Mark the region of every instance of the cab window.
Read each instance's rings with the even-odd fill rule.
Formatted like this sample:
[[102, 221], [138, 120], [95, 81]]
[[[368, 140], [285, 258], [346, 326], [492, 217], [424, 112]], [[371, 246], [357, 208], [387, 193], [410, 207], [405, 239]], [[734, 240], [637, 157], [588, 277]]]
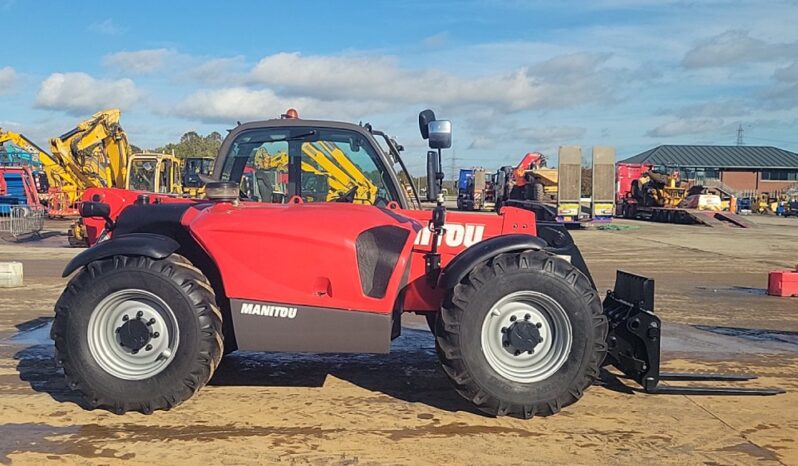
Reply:
[[129, 189], [134, 190], [154, 192], [155, 188], [155, 180], [156, 162], [151, 160], [135, 160], [131, 165], [131, 169], [128, 175], [129, 183]]
[[[222, 168], [221, 179], [225, 181], [240, 181], [243, 198], [262, 202], [284, 202], [295, 193], [299, 193], [305, 202], [337, 201], [374, 205], [384, 205], [397, 198], [396, 194], [377, 151], [365, 137], [355, 131], [304, 127], [258, 129], [240, 134], [233, 143]], [[292, 185], [289, 174], [291, 167], [298, 176]]]

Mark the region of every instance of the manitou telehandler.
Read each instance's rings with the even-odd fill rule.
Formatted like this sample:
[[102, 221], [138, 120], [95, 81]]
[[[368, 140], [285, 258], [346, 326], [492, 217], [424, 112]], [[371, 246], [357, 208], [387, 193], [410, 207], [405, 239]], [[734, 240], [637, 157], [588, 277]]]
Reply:
[[[82, 204], [82, 215], [89, 224], [101, 223], [98, 242], [68, 263], [63, 276], [75, 273], [57, 303], [52, 331], [57, 357], [70, 387], [83, 393], [90, 404], [119, 413], [170, 409], [189, 398], [209, 381], [226, 351], [249, 351], [386, 353], [400, 332], [403, 312], [423, 313], [429, 318], [443, 368], [459, 393], [489, 415], [548, 416], [577, 401], [598, 376], [602, 365], [611, 364], [652, 393], [775, 394], [780, 390], [659, 386], [665, 378], [703, 379], [696, 375], [667, 375], [659, 372], [660, 322], [653, 312], [654, 285], [652, 280], [621, 272], [603, 305], [581, 254], [563, 225], [540, 223], [530, 211], [507, 207], [498, 214], [447, 213], [441, 201], [441, 150], [451, 145], [451, 124], [427, 110], [419, 115], [420, 131], [433, 150], [427, 154], [427, 199], [438, 203], [434, 210], [420, 210], [417, 196], [405, 196], [407, 175], [397, 142], [366, 125], [287, 118], [240, 124], [224, 139], [203, 201], [106, 189], [90, 190], [91, 199]], [[321, 144], [341, 151], [378, 189], [372, 204], [353, 203], [358, 185], [330, 200], [310, 203], [305, 196], [307, 146]], [[241, 180], [259, 150], [288, 155], [286, 202], [254, 202], [241, 195]]]

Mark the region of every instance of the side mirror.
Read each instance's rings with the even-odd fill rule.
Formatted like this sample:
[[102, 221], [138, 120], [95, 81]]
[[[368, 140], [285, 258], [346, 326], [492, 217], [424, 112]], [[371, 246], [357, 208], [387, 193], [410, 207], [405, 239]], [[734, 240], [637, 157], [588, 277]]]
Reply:
[[80, 204], [79, 212], [81, 217], [90, 218], [101, 218], [105, 221], [106, 229], [110, 231], [116, 226], [110, 216], [111, 209], [108, 204], [100, 202], [85, 201]]
[[92, 218], [101, 218], [105, 219], [110, 218], [110, 206], [107, 204], [99, 202], [86, 201], [81, 203], [80, 208], [80, 213], [81, 217]]
[[452, 125], [450, 120], [436, 120], [429, 123], [428, 127], [429, 147], [433, 149], [447, 149], [451, 147], [452, 141]]
[[426, 109], [419, 113], [419, 127], [421, 135], [423, 139], [429, 139], [429, 124], [435, 120], [435, 115], [433, 111], [429, 109]]
[[439, 174], [441, 174], [440, 161], [439, 154], [435, 151], [427, 151], [427, 179], [426, 200], [433, 202], [437, 200], [440, 191], [439, 178]]

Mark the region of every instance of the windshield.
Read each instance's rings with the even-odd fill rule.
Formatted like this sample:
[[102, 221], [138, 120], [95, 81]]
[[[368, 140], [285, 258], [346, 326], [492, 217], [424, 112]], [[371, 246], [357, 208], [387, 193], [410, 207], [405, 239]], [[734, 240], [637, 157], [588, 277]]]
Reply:
[[385, 154], [389, 154], [389, 157], [392, 163], [392, 168], [400, 184], [405, 196], [410, 202], [412, 208], [420, 208], [420, 201], [417, 196], [418, 191], [417, 187], [417, 183], [407, 170], [401, 157], [398, 148], [390, 146], [389, 139], [384, 133], [378, 131], [374, 133], [376, 141]]
[[199, 175], [209, 175], [213, 169], [214, 159], [208, 159], [191, 158], [186, 159], [184, 172], [183, 185], [190, 187], [200, 187], [203, 183]]
[[157, 163], [155, 160], [134, 160], [131, 164], [130, 174], [128, 174], [129, 184], [129, 189], [136, 190], [154, 192], [155, 190], [155, 179]]
[[360, 133], [344, 129], [301, 127], [284, 128], [263, 128], [244, 132], [237, 136], [225, 158], [221, 173], [221, 181], [239, 181], [244, 199], [264, 202], [286, 202], [291, 195], [297, 194], [306, 202], [328, 201], [357, 203], [382, 206], [398, 198], [389, 173], [383, 163], [378, 149], [372, 146], [371, 142]]

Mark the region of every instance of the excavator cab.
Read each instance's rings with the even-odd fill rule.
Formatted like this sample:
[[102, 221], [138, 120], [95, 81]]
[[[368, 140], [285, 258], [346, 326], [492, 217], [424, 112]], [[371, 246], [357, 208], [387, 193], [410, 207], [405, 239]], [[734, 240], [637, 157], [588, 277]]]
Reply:
[[183, 160], [181, 185], [182, 183], [183, 193], [193, 198], [198, 198], [204, 196], [204, 184], [203, 177], [210, 175], [213, 169], [214, 159], [205, 157], [188, 157]]
[[164, 194], [182, 194], [180, 175], [180, 161], [174, 155], [154, 153], [133, 154], [128, 161], [127, 172], [126, 189], [136, 191], [143, 191]]

